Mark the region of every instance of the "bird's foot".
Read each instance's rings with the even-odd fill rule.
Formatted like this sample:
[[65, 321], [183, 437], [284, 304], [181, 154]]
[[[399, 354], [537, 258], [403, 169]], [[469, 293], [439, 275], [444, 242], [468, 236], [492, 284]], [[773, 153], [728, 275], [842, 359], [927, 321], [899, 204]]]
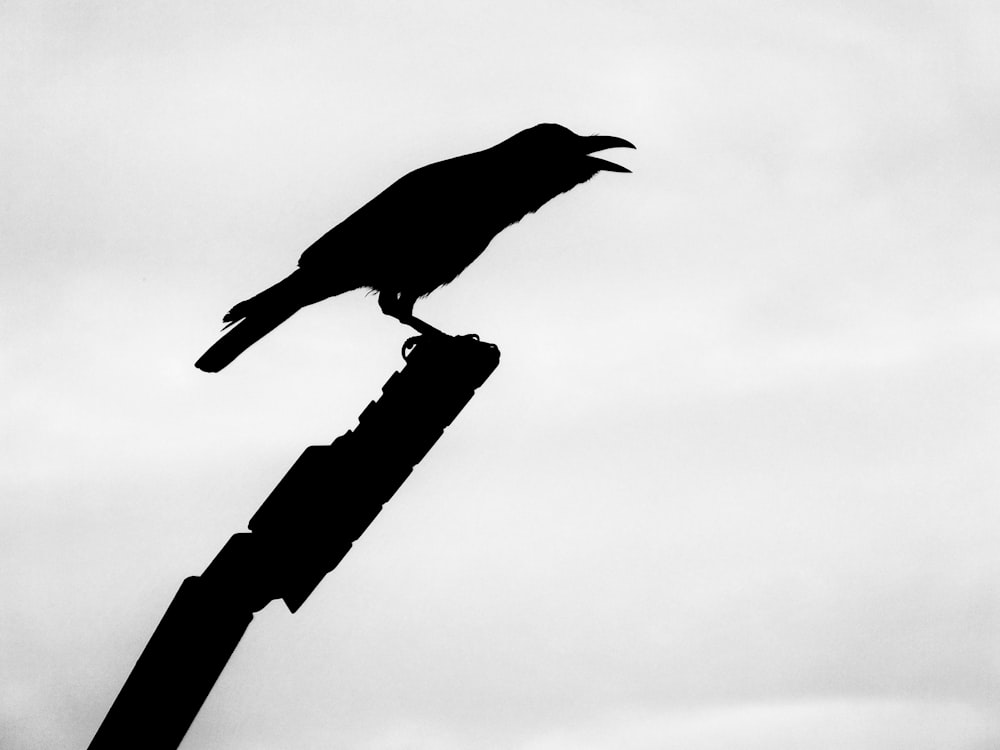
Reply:
[[481, 337], [474, 333], [452, 336], [444, 333], [436, 329], [431, 329], [436, 333], [430, 334], [420, 334], [407, 338], [402, 345], [401, 354], [405, 361], [418, 343], [422, 340], [425, 335], [429, 335], [430, 337], [439, 336], [451, 339], [469, 339], [479, 342]]

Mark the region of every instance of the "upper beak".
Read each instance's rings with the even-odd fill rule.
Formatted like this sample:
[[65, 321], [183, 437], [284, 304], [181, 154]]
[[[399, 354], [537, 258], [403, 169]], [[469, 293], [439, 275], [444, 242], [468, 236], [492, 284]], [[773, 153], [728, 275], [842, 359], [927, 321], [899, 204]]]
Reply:
[[[634, 144], [622, 138], [613, 136], [599, 135], [584, 137], [584, 153], [589, 154], [611, 148], [621, 147], [635, 149]], [[631, 170], [606, 160], [595, 157], [587, 157], [594, 162], [598, 162], [601, 170], [630, 173]]]

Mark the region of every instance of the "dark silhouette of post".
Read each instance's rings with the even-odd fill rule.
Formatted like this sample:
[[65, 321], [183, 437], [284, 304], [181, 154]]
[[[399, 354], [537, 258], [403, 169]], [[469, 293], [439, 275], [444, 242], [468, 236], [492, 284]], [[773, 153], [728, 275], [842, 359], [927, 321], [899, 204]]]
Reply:
[[250, 532], [233, 535], [201, 576], [188, 577], [182, 584], [90, 744], [90, 750], [106, 750], [133, 747], [155, 750], [170, 750], [178, 746], [256, 613], [272, 600], [280, 598], [295, 613], [326, 574], [336, 566], [412, 471], [499, 363], [499, 349], [474, 337], [452, 337], [441, 334], [414, 337], [404, 347], [405, 366], [386, 381], [381, 397], [362, 411], [358, 425], [328, 445], [307, 447], [249, 522]]

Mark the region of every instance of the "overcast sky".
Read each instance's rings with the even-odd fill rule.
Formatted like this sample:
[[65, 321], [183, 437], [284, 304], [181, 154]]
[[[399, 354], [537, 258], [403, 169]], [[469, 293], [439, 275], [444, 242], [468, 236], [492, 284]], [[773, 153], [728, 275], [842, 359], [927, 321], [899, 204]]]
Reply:
[[396, 178], [419, 165], [489, 146], [538, 121], [629, 138], [639, 150], [614, 154], [634, 175], [602, 174], [502, 234], [457, 282], [417, 305], [418, 314], [452, 333], [475, 332], [502, 348], [501, 366], [347, 557], [294, 616], [278, 602], [260, 612], [186, 738], [184, 748], [418, 750], [988, 750], [1000, 742], [1000, 7], [990, 2], [389, 2], [4, 2], [0, 7], [0, 253], [0, 365], [6, 397], [0, 401], [0, 745], [6, 750], [86, 746], [184, 576], [200, 573], [232, 533], [238, 533], [303, 448], [341, 435], [396, 368], [405, 330], [359, 291], [304, 310], [218, 376], [193, 369], [230, 306], [286, 275], [306, 246]]

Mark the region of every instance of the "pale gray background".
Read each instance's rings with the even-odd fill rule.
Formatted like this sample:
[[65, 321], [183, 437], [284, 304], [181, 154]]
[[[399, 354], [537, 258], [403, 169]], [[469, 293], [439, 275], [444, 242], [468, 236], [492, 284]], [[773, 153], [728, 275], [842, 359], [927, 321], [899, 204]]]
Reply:
[[340, 435], [395, 368], [405, 331], [359, 292], [306, 310], [216, 377], [192, 368], [230, 305], [287, 274], [306, 245], [401, 174], [421, 164], [488, 146], [540, 120], [628, 138], [640, 149], [615, 154], [635, 175], [602, 175], [504, 233], [461, 279], [416, 308], [450, 332], [476, 331], [503, 348], [502, 366], [352, 552], [294, 617], [278, 603], [260, 613], [186, 739], [185, 748], [772, 750], [983, 750], [1000, 746], [1000, 407], [1000, 4], [987, 2], [240, 2], [5, 2], [0, 7], [2, 445], [0, 536], [0, 745], [6, 750], [85, 747], [184, 575], [198, 573], [245, 522], [303, 448]]

